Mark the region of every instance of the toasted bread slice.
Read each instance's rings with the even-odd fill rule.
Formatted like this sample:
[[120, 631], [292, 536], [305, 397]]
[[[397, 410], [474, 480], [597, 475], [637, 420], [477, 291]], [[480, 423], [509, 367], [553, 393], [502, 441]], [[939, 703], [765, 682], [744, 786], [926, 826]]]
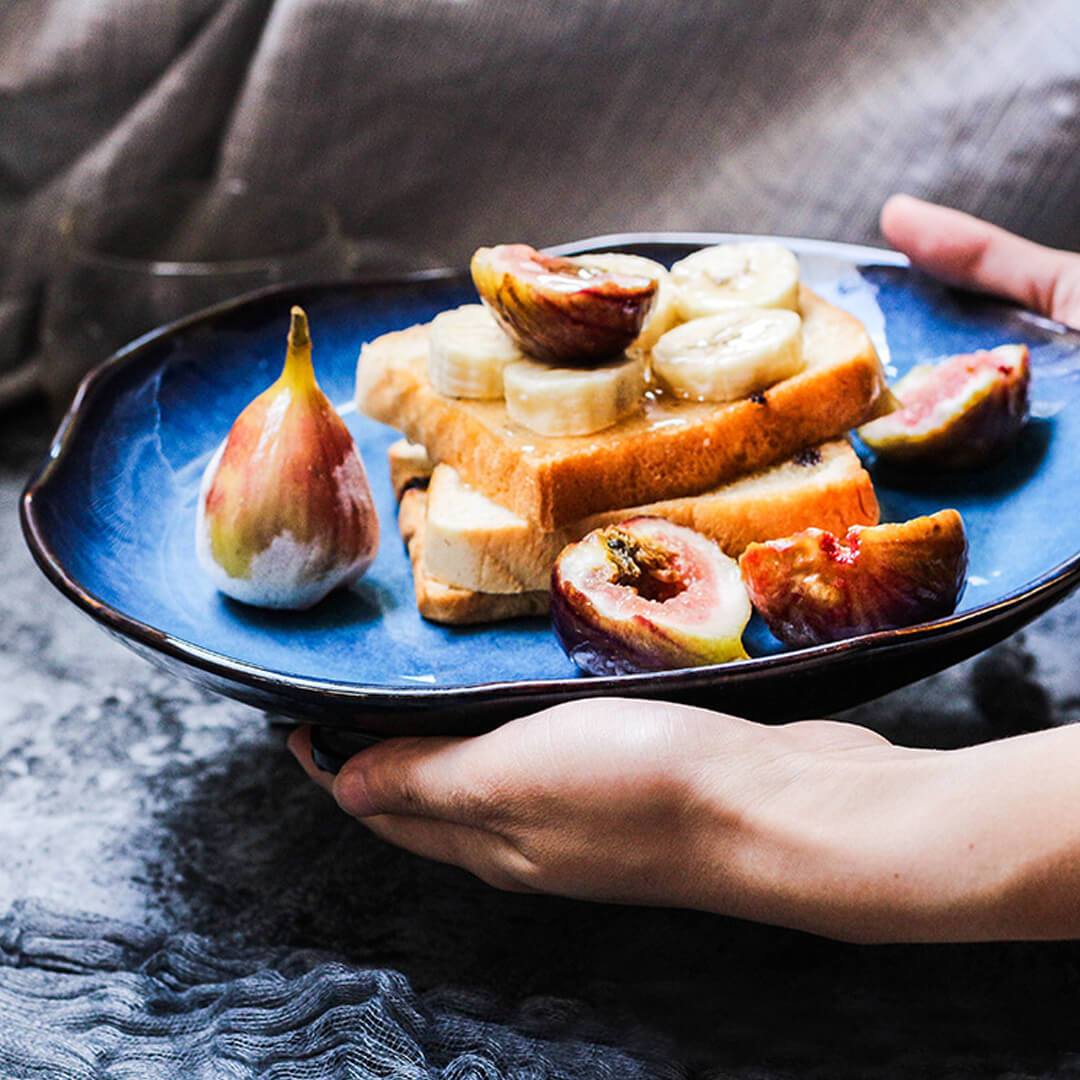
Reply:
[[435, 466], [424, 446], [401, 439], [394, 442], [388, 449], [389, 468], [391, 484], [396, 498], [401, 501], [406, 490], [416, 487], [423, 488], [427, 487]]
[[796, 458], [700, 495], [596, 514], [558, 530], [544, 532], [464, 483], [450, 466], [436, 465], [428, 488], [423, 526], [424, 570], [428, 577], [449, 585], [491, 593], [514, 593], [546, 590], [553, 565], [562, 548], [594, 529], [636, 515], [658, 516], [696, 530], [716, 541], [726, 553], [736, 558], [750, 542], [782, 537], [812, 526], [843, 533], [852, 524], [873, 525], [879, 522], [878, 506], [869, 475], [846, 440], [837, 440], [801, 452]]
[[424, 529], [425, 569], [429, 576], [446, 583], [487, 592], [525, 592], [546, 589], [554, 561], [563, 547], [599, 527], [636, 515], [658, 516], [696, 530], [716, 541], [726, 553], [736, 558], [750, 542], [779, 538], [812, 526], [843, 533], [852, 524], [875, 525], [879, 520], [879, 509], [870, 478], [847, 441], [837, 440], [800, 453], [796, 458], [703, 494], [592, 515], [561, 529], [544, 532], [465, 484], [450, 466], [436, 465], [429, 485]]
[[435, 622], [452, 625], [465, 625], [501, 621], [517, 617], [543, 615], [548, 611], [549, 597], [546, 587], [543, 591], [510, 593], [488, 593], [447, 585], [431, 577], [424, 569], [424, 533], [423, 524], [426, 513], [427, 493], [414, 487], [404, 490], [398, 516], [399, 528], [407, 546], [413, 573], [415, 597], [420, 616]]
[[465, 481], [522, 518], [548, 532], [596, 513], [699, 493], [788, 458], [803, 447], [833, 438], [877, 415], [888, 397], [882, 369], [869, 336], [860, 322], [804, 287], [800, 293], [805, 370], [754, 397], [726, 404], [675, 401], [663, 394], [647, 398], [641, 413], [592, 436], [544, 438], [510, 422], [503, 402], [455, 400], [436, 393], [426, 377], [428, 327], [420, 325], [383, 336], [361, 348], [357, 375], [357, 406], [363, 413], [401, 430], [412, 442], [423, 444], [433, 459], [453, 466]]

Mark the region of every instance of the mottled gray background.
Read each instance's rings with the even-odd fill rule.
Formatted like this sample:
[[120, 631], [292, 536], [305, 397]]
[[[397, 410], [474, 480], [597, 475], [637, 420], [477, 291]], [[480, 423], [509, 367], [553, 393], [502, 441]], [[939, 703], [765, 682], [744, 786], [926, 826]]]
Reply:
[[514, 239], [545, 245], [610, 231], [716, 230], [875, 241], [878, 207], [896, 189], [938, 198], [1046, 242], [1080, 247], [1076, 146], [1080, 124], [1080, 6], [1073, 0], [531, 0], [6, 0], [0, 7], [0, 377], [20, 364], [37, 334], [44, 287], [62, 267], [56, 224], [78, 202], [104, 204], [165, 182], [200, 179], [257, 193], [284, 190], [333, 205], [354, 242], [359, 265], [460, 263], [476, 245]]

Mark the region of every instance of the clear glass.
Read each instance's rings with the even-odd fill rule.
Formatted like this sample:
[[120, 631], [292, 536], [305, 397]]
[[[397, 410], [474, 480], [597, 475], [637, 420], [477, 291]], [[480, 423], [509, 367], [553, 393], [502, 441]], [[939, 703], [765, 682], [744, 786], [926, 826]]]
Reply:
[[324, 280], [344, 276], [349, 270], [348, 248], [328, 207], [297, 197], [188, 185], [145, 192], [105, 204], [76, 206], [62, 220], [63, 260], [47, 292], [42, 332], [43, 355], [40, 379], [56, 410], [64, 408], [83, 374], [122, 345], [153, 328], [212, 304], [270, 284]]

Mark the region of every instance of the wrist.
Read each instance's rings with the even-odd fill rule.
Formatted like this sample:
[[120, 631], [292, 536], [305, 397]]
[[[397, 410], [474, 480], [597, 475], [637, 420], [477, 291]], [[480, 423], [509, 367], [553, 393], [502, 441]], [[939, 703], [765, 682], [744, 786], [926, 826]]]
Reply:
[[765, 730], [769, 750], [747, 777], [747, 798], [732, 806], [730, 778], [722, 787], [705, 776], [701, 795], [710, 812], [701, 860], [709, 867], [707, 893], [699, 907], [848, 940], [905, 940], [920, 937], [933, 916], [938, 899], [924, 871], [922, 856], [934, 828], [933, 799], [947, 754], [940, 752], [902, 749], [849, 725], [823, 724]]
[[911, 860], [923, 885], [922, 921], [914, 935], [920, 940], [957, 941], [1072, 938], [1080, 934], [1080, 916], [1074, 898], [1080, 894], [1080, 795], [1074, 775], [1080, 740], [1080, 729], [1058, 728], [941, 754], [924, 791], [927, 821], [921, 829], [922, 845]]
[[961, 750], [925, 751], [896, 748], [858, 728], [837, 724], [806, 724], [771, 730], [750, 725], [749, 741], [702, 769], [696, 792], [703, 822], [692, 852], [700, 883], [689, 902], [698, 907], [855, 941], [960, 941], [1063, 938], [1080, 936], [1080, 793], [1075, 778], [1080, 749], [1080, 728], [1061, 728]]
[[1080, 809], [1071, 763], [1076, 742], [1058, 730], [924, 756], [912, 773], [910, 788], [892, 806], [889, 844], [876, 843], [865, 831], [859, 839], [857, 859], [873, 900], [872, 925], [877, 940], [940, 942], [1069, 937], [1076, 935], [1078, 922], [1074, 902], [1080, 851], [1080, 825], [1073, 810]]

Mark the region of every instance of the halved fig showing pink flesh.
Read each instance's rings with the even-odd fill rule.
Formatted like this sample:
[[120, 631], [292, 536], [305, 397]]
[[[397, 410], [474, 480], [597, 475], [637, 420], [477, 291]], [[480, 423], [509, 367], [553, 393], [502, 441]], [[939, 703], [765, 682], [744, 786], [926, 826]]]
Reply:
[[471, 273], [479, 295], [523, 352], [537, 359], [556, 363], [587, 364], [612, 358], [625, 350], [639, 334], [657, 292], [657, 282], [652, 278], [611, 271], [566, 258], [550, 256], [522, 243], [477, 249], [471, 263]]
[[938, 364], [917, 365], [891, 389], [900, 403], [895, 411], [858, 429], [860, 437], [883, 459], [927, 463], [945, 467], [965, 467], [979, 464], [1002, 454], [1014, 442], [1027, 418], [1030, 375], [1029, 353], [1025, 345], [1008, 345], [989, 350], [954, 356]]
[[752, 610], [735, 561], [724, 554], [714, 542], [694, 531], [659, 518], [640, 517], [595, 530], [562, 551], [553, 569], [551, 609], [556, 636], [576, 666], [591, 674], [623, 674], [721, 663], [747, 657], [740, 640]]
[[851, 527], [842, 539], [833, 533], [811, 528], [784, 539], [751, 544], [740, 558], [740, 568], [752, 602], [777, 639], [794, 646], [807, 646], [941, 618], [954, 611], [965, 583], [968, 547], [962, 519], [957, 511], [950, 509], [902, 523]]

